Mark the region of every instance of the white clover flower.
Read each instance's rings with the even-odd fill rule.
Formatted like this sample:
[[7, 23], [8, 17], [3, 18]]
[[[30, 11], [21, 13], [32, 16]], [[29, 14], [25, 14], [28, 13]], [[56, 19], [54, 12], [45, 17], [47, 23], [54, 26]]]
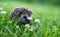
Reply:
[[3, 10], [2, 6], [1, 8], [0, 6], [0, 10]]
[[29, 26], [31, 27], [27, 30], [32, 31], [36, 28], [34, 26]]
[[30, 27], [29, 31], [33, 31], [32, 27], [31, 29]]
[[28, 28], [30, 27], [29, 24], [26, 24], [25, 27]]
[[2, 11], [1, 14], [6, 14], [6, 11]]
[[36, 23], [40, 23], [40, 20], [38, 19], [35, 20]]
[[19, 28], [19, 26], [16, 26], [16, 28]]
[[4, 6], [8, 5], [6, 4], [8, 3], [4, 3]]

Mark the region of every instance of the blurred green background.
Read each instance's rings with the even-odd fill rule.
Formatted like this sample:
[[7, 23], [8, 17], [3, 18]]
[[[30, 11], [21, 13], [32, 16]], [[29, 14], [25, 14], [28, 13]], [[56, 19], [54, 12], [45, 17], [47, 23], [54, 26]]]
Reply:
[[60, 0], [0, 0], [1, 1], [20, 1], [30, 3], [35, 3], [33, 2], [38, 3], [45, 3], [48, 4], [46, 3], [56, 5], [60, 5]]

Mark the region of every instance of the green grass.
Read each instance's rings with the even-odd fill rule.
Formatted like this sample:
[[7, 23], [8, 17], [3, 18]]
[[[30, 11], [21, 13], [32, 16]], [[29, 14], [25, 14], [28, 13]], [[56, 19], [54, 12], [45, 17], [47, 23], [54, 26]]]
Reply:
[[[16, 1], [1, 1], [0, 3], [0, 7], [2, 7], [4, 12], [5, 11], [8, 13], [4, 14], [1, 14], [1, 10], [0, 13], [0, 37], [60, 37], [60, 7], [54, 6], [43, 4], [38, 4], [34, 3], [36, 4], [32, 3], [31, 4], [29, 3], [22, 2]], [[10, 23], [12, 22], [9, 20], [10, 13], [13, 8], [21, 6], [27, 7], [33, 11], [33, 13], [34, 13], [32, 22], [30, 24], [30, 29], [32, 26], [33, 31], [29, 31], [29, 29], [27, 28], [23, 28], [25, 27], [21, 24], [17, 24], [17, 22], [13, 23], [15, 22]], [[37, 23], [36, 24], [35, 19], [39, 19], [40, 21], [40, 23]], [[4, 3], [8, 4], [5, 6]], [[18, 26], [19, 26], [19, 28], [15, 27]]]

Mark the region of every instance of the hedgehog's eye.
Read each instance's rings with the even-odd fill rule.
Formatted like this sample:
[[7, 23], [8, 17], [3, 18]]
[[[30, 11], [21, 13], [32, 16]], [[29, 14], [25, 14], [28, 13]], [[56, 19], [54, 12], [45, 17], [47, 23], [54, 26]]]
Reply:
[[23, 18], [28, 18], [25, 16], [23, 16]]

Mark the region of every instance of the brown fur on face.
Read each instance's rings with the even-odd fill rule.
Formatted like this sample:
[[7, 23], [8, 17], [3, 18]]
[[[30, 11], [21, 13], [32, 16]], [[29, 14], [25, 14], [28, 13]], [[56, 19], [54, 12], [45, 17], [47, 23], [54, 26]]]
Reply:
[[33, 15], [32, 11], [27, 8], [21, 7], [22, 8], [18, 7], [20, 8], [16, 8], [11, 12], [10, 17], [12, 19], [15, 21], [17, 20], [17, 21], [27, 24], [28, 22], [29, 24], [32, 19], [32, 13]]

